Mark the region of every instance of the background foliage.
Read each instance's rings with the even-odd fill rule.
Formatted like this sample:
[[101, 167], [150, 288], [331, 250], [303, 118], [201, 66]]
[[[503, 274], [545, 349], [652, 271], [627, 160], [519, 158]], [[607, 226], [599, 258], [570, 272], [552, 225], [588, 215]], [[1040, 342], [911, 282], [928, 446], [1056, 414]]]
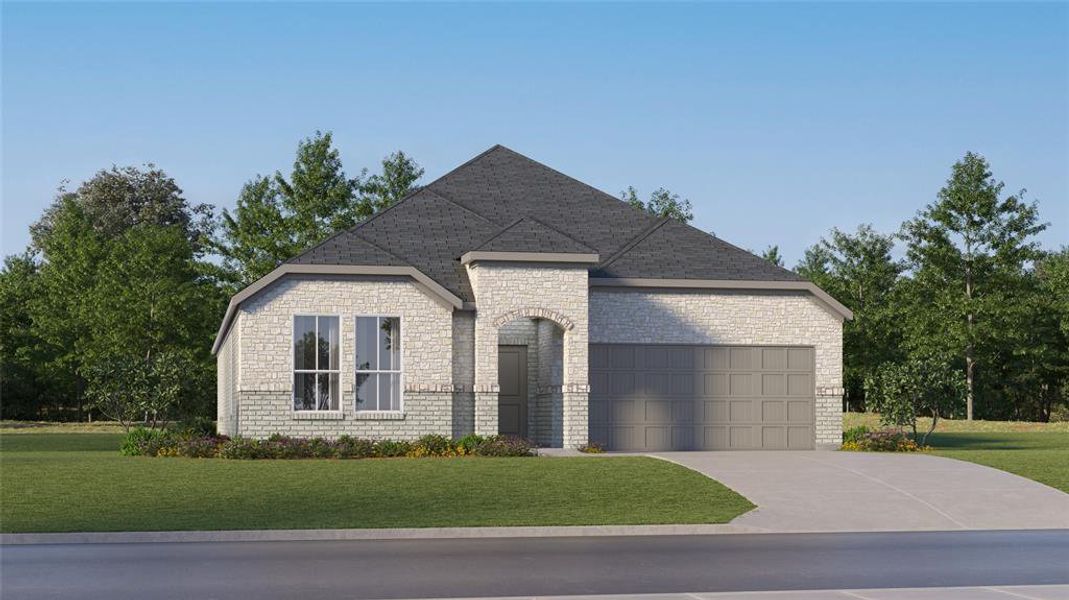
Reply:
[[[385, 156], [376, 172], [347, 173], [329, 132], [317, 132], [299, 142], [291, 169], [252, 177], [240, 190], [235, 208], [216, 217], [212, 206], [190, 203], [174, 180], [156, 166], [105, 168], [71, 192], [63, 187], [31, 231], [32, 244], [24, 253], [7, 257], [0, 272], [0, 403], [3, 419], [84, 420], [104, 407], [111, 414], [119, 391], [135, 411], [122, 413], [126, 419], [151, 411], [160, 419], [214, 416], [215, 362], [209, 350], [229, 296], [306, 248], [385, 209], [415, 189], [424, 169], [402, 151]], [[943, 417], [971, 411], [979, 419], [1049, 420], [1069, 412], [1069, 248], [1041, 249], [1034, 236], [1045, 228], [1036, 202], [1025, 202], [1023, 191], [1008, 196], [983, 157], [970, 152], [952, 166], [946, 185], [897, 232], [880, 232], [865, 223], [850, 229], [834, 229], [808, 249], [794, 270], [824, 289], [854, 311], [855, 319], [844, 324], [845, 405], [854, 410], [878, 407], [864, 383], [889, 373], [905, 374], [932, 356], [942, 357], [940, 386], [961, 379], [965, 405], [943, 397], [934, 410]], [[691, 202], [661, 187], [644, 200], [629, 186], [620, 199], [649, 213], [688, 223], [694, 217]], [[182, 364], [181, 390], [163, 384], [165, 367]], [[761, 256], [783, 267], [778, 247], [771, 243]]]

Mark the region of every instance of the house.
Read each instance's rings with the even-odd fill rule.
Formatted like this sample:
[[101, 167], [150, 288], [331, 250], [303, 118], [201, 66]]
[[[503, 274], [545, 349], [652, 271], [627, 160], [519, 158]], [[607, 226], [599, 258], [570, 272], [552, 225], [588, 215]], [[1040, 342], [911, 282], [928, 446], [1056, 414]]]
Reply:
[[356, 227], [340, 232], [285, 263], [232, 298], [214, 346], [218, 359], [218, 429], [223, 434], [263, 438], [272, 434], [410, 439], [423, 435], [508, 434], [524, 436], [543, 446], [575, 448], [591, 441], [619, 450], [711, 449], [806, 449], [839, 445], [841, 428], [842, 324], [852, 313], [816, 286], [792, 273], [684, 223], [651, 215], [500, 145], [496, 145]]

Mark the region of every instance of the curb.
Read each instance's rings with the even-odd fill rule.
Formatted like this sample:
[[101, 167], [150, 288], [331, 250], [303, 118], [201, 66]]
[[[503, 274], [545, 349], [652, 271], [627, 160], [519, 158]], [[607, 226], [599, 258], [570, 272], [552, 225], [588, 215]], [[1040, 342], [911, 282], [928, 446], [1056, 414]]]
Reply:
[[411, 528], [405, 529], [327, 529], [259, 530], [181, 531], [44, 533], [14, 533], [0, 534], [0, 545], [72, 544], [162, 543], [231, 542], [294, 541], [341, 541], [467, 539], [624, 536], [700, 535], [765, 533], [762, 529], [728, 524], [695, 524], [683, 525], [559, 526]]

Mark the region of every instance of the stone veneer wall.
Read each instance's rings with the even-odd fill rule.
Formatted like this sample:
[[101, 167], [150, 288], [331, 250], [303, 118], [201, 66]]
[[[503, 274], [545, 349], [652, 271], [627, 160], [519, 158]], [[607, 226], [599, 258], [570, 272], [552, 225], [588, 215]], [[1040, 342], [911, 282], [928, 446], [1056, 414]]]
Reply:
[[588, 282], [588, 272], [585, 265], [563, 265], [543, 263], [513, 263], [479, 262], [466, 265], [478, 306], [475, 330], [475, 429], [477, 433], [496, 434], [498, 423], [497, 409], [498, 381], [497, 371], [499, 327], [520, 318], [538, 318], [552, 320], [564, 329], [564, 406], [562, 420], [562, 444], [566, 447], [576, 447], [586, 443], [588, 432]]
[[[453, 376], [453, 308], [440, 302], [418, 284], [406, 278], [336, 277], [287, 276], [243, 304], [234, 330], [240, 335], [237, 396], [241, 436], [265, 437], [277, 432], [291, 435], [336, 437], [345, 434], [361, 437], [411, 439], [430, 433], [452, 436], [454, 395]], [[294, 315], [332, 315], [340, 317], [341, 333], [340, 375], [342, 396], [338, 412], [298, 412], [292, 410], [292, 332]], [[403, 385], [402, 412], [355, 412], [355, 316], [397, 316], [401, 318]]]
[[220, 347], [217, 358], [217, 431], [221, 434], [231, 436], [238, 435], [237, 404], [238, 356], [239, 337], [238, 328], [236, 322]]
[[452, 413], [452, 434], [454, 438], [459, 438], [474, 432], [474, 391], [475, 313], [471, 311], [454, 311], [453, 316], [453, 383], [454, 387]]
[[819, 447], [837, 447], [841, 441], [842, 421], [842, 319], [816, 298], [806, 293], [782, 292], [745, 292], [690, 290], [650, 290], [615, 288], [592, 288], [590, 295], [590, 343], [667, 343], [690, 344], [805, 345], [815, 346], [816, 442]]

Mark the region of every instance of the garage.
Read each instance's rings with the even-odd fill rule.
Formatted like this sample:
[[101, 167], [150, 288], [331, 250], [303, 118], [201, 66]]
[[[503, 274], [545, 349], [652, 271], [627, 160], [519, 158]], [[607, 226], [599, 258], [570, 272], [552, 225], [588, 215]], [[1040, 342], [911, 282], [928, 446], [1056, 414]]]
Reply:
[[590, 344], [589, 439], [609, 449], [625, 451], [811, 449], [815, 446], [815, 417], [814, 348], [805, 346], [715, 346], [636, 344]]

